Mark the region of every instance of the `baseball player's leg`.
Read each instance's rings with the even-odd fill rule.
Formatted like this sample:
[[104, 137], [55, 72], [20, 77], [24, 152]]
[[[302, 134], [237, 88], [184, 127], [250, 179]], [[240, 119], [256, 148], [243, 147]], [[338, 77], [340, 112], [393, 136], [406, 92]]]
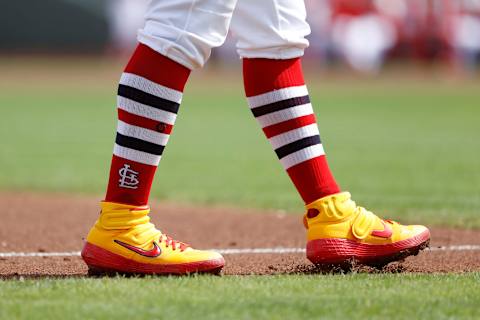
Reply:
[[237, 46], [239, 55], [243, 58], [244, 84], [249, 103], [254, 115], [270, 140], [282, 164], [305, 202], [309, 203], [322, 197], [337, 193], [340, 191], [329, 169], [321, 142], [315, 118], [303, 77], [300, 59], [309, 43], [304, 37], [310, 33], [303, 1], [293, 0], [267, 0], [256, 6], [255, 0], [240, 0], [232, 20], [232, 29], [238, 40]]
[[345, 264], [353, 258], [364, 263], [378, 265], [402, 258], [407, 255], [414, 254], [427, 245], [430, 237], [428, 229], [422, 226], [403, 226], [395, 222], [381, 219], [352, 201], [348, 192], [340, 192], [327, 163], [317, 124], [303, 76], [300, 59], [308, 43], [304, 37], [310, 32], [305, 19], [305, 8], [300, 0], [264, 0], [253, 15], [256, 0], [239, 0], [232, 22], [232, 29], [238, 37], [238, 51], [243, 60], [243, 66], [245, 90], [250, 108], [270, 142], [282, 164], [306, 204], [304, 223], [307, 230], [307, 256], [314, 263], [333, 264]]
[[207, 0], [155, 0], [150, 3], [146, 16], [146, 22], [138, 37], [140, 44], [136, 49], [122, 75], [118, 91], [118, 111], [119, 119], [115, 146], [106, 198], [106, 201], [123, 203], [133, 205], [146, 205], [154, 175], [175, 122], [183, 90], [191, 70], [203, 66], [210, 54], [212, 47], [221, 45], [225, 39], [236, 0], [223, 1]]
[[149, 222], [148, 198], [155, 172], [171, 133], [182, 98], [183, 90], [191, 70], [202, 66], [209, 57], [211, 48], [222, 44], [225, 39], [236, 0], [152, 0], [147, 13], [145, 26], [139, 33], [140, 44], [135, 51], [121, 77], [118, 92], [118, 124], [106, 196], [101, 205], [101, 215], [89, 234], [82, 255], [87, 264], [93, 269], [140, 273], [166, 273], [209, 272], [223, 267], [224, 261], [219, 253], [196, 250], [163, 234]]

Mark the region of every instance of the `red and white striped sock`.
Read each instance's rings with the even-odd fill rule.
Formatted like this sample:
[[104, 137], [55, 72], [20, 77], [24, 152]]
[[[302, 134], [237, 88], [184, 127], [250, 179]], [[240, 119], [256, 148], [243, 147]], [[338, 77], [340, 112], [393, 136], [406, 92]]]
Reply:
[[154, 175], [173, 127], [182, 98], [183, 90], [190, 73], [189, 69], [173, 61], [144, 45], [140, 44], [135, 51], [121, 77], [118, 89], [118, 121], [116, 137], [111, 165], [109, 181], [105, 201], [136, 205], [143, 205], [147, 204]]
[[325, 196], [341, 192], [328, 166], [315, 117], [303, 76], [300, 58], [284, 60], [260, 59], [243, 59], [244, 86], [250, 108], [273, 147], [281, 163], [303, 199], [307, 204]]

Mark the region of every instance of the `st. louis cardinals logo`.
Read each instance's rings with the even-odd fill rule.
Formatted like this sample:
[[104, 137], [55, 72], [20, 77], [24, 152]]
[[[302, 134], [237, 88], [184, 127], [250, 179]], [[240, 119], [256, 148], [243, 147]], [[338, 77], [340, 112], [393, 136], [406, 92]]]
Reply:
[[130, 169], [130, 165], [124, 163], [124, 167], [119, 170], [120, 179], [119, 180], [119, 187], [131, 189], [137, 189], [138, 187], [139, 182], [138, 177], [138, 172], [134, 171], [135, 170]]

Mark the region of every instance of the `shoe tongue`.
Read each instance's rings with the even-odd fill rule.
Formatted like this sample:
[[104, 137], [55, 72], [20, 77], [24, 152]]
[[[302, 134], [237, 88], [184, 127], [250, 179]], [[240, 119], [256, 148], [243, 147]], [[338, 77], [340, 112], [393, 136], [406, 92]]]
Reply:
[[306, 209], [318, 209], [323, 204], [327, 204], [331, 202], [343, 202], [351, 199], [351, 194], [348, 192], [341, 192], [335, 194], [324, 197], [317, 200], [306, 205]]
[[150, 210], [148, 206], [140, 207], [131, 206], [112, 203], [107, 203], [103, 202], [102, 205], [102, 211], [100, 215], [99, 221], [103, 228], [108, 229], [129, 229], [135, 226], [148, 223], [150, 220], [148, 214]]
[[101, 201], [100, 203], [102, 212], [114, 211], [125, 210], [131, 210], [140, 211], [145, 210], [149, 211], [150, 207], [147, 205], [140, 206], [124, 204], [120, 203], [113, 202]]
[[346, 192], [341, 192], [333, 195], [330, 197], [337, 201], [346, 201], [351, 199], [351, 194], [349, 192], [345, 191]]

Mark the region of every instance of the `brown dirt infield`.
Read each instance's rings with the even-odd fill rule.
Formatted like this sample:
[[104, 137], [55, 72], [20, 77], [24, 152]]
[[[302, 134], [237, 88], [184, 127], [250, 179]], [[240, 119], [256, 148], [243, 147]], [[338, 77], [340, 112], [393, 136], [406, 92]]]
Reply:
[[[154, 202], [152, 220], [162, 230], [173, 237], [187, 242], [198, 248], [272, 248], [276, 247], [303, 248], [305, 243], [305, 234], [301, 220], [301, 215], [293, 215], [225, 207], [199, 207], [166, 203], [159, 204]], [[48, 194], [1, 192], [0, 197], [1, 216], [0, 225], [0, 253], [11, 252], [59, 252], [80, 251], [84, 237], [98, 214], [98, 199], [94, 197]], [[223, 274], [232, 275], [294, 273], [311, 273], [315, 270], [302, 253], [288, 254], [231, 254], [225, 255], [227, 263]], [[88, 271], [79, 256], [67, 257], [0, 257], [0, 278], [58, 276], [84, 276]], [[418, 256], [407, 258], [404, 262], [388, 266], [386, 272], [467, 272], [480, 270], [480, 251], [437, 251], [422, 251]], [[443, 228], [431, 228], [432, 234], [431, 247], [458, 245], [480, 245], [480, 232], [476, 230], [466, 230]]]

